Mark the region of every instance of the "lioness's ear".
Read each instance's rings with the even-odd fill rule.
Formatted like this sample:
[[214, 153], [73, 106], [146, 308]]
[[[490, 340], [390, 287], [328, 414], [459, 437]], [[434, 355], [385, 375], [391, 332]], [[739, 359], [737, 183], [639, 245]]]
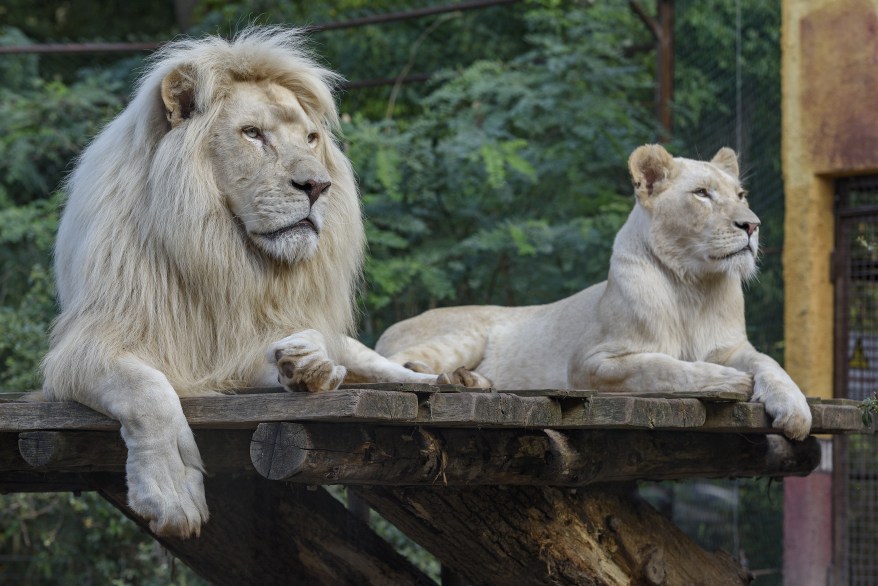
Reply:
[[734, 150], [727, 147], [723, 147], [718, 151], [710, 162], [724, 171], [738, 179], [739, 174], [739, 169], [737, 156]]
[[662, 182], [669, 178], [673, 164], [673, 157], [660, 145], [644, 145], [636, 149], [629, 158], [629, 168], [637, 197], [643, 205], [648, 205], [649, 197], [660, 191]]
[[181, 66], [166, 75], [161, 84], [161, 95], [166, 111], [167, 118], [173, 129], [186, 119], [190, 118], [195, 110], [195, 76], [190, 67]]

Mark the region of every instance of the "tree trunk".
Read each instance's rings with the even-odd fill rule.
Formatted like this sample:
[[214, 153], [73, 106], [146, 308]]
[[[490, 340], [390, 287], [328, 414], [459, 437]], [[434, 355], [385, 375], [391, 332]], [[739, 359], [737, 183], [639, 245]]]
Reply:
[[413, 488], [351, 488], [382, 515], [474, 585], [526, 584], [531, 585], [627, 585], [631, 584], [711, 586], [748, 584], [751, 578], [729, 554], [705, 552], [650, 506], [633, 495], [634, 484], [610, 484], [576, 489], [525, 486], [503, 487], [498, 486]]

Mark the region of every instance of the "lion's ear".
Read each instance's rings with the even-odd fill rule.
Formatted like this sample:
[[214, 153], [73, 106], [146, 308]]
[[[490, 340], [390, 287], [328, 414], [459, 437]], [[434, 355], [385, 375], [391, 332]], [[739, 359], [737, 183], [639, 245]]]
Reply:
[[166, 75], [161, 84], [161, 94], [164, 104], [167, 118], [173, 128], [192, 116], [195, 110], [195, 76], [191, 68], [186, 66], [180, 66]]
[[738, 159], [735, 151], [727, 147], [723, 147], [718, 151], [710, 162], [724, 171], [738, 179], [739, 171]]
[[662, 183], [670, 177], [673, 164], [673, 157], [660, 145], [644, 145], [636, 149], [629, 158], [629, 168], [637, 197], [643, 205], [648, 205], [649, 198], [661, 190]]

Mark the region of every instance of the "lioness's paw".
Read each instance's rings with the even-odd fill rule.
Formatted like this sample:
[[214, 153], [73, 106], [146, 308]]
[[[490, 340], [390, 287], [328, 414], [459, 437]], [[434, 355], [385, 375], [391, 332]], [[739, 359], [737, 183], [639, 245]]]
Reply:
[[181, 538], [199, 537], [202, 524], [207, 522], [209, 515], [203, 487], [203, 465], [191, 431], [184, 421], [177, 429], [154, 430], [148, 438], [125, 436], [128, 447], [128, 458], [126, 464], [129, 506], [135, 513], [149, 521], [150, 530], [158, 536]]
[[470, 388], [490, 388], [493, 386], [491, 381], [485, 377], [473, 371], [468, 370], [464, 367], [460, 367], [451, 373], [442, 373], [437, 378], [437, 384], [448, 384], [461, 385]]
[[314, 330], [305, 330], [281, 340], [270, 347], [268, 353], [268, 360], [277, 366], [279, 383], [291, 391], [304, 389], [311, 392], [334, 390], [341, 384], [347, 372], [345, 367], [335, 364], [327, 355], [322, 335]]
[[795, 384], [785, 374], [781, 376], [773, 373], [759, 373], [755, 379], [755, 386], [752, 401], [764, 403], [766, 411], [773, 421], [773, 427], [781, 429], [786, 436], [795, 440], [803, 440], [809, 435], [812, 422], [812, 415], [804, 395]]
[[737, 392], [752, 395], [754, 388], [754, 377], [749, 373], [733, 368], [719, 365], [709, 364], [710, 372], [710, 376], [694, 386], [700, 390], [718, 392]]
[[410, 361], [403, 364], [403, 367], [414, 372], [420, 373], [431, 374], [435, 374], [435, 372], [430, 366], [423, 362], [419, 361]]

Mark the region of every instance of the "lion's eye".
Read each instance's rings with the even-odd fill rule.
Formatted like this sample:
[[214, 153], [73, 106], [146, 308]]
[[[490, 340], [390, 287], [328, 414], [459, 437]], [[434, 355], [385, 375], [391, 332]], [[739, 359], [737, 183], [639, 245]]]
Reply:
[[742, 200], [746, 199], [748, 196], [748, 192], [746, 191], [742, 191], [738, 193], [738, 196], [741, 201]]
[[251, 139], [259, 139], [262, 133], [259, 129], [255, 127], [249, 126], [242, 129], [243, 134], [247, 137]]
[[315, 147], [319, 139], [319, 134], [317, 133], [310, 133], [307, 137], [307, 141], [308, 145], [312, 147], [312, 148]]
[[706, 188], [701, 188], [697, 189], [692, 192], [693, 194], [703, 198], [710, 198], [710, 194]]

